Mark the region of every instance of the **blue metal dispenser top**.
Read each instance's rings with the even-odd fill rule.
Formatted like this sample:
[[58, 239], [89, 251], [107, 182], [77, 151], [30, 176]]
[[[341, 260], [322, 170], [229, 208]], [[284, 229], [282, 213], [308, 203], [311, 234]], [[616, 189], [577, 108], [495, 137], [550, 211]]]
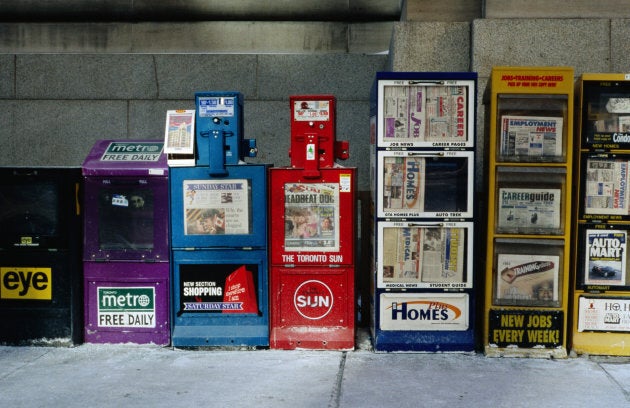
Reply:
[[196, 166], [209, 166], [211, 176], [223, 176], [227, 174], [225, 164], [238, 164], [246, 157], [255, 157], [257, 152], [255, 139], [243, 139], [243, 97], [241, 93], [230, 91], [195, 92], [196, 110], [196, 145], [197, 151]]

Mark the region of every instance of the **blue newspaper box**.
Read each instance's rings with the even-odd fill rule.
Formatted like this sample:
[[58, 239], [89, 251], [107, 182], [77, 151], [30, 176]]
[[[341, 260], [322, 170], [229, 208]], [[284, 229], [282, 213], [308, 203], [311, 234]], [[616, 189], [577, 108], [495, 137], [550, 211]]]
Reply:
[[171, 167], [170, 172], [172, 274], [173, 303], [172, 308], [172, 345], [180, 346], [267, 346], [269, 342], [267, 237], [267, 164], [245, 164], [242, 159], [255, 153], [255, 143], [242, 137], [242, 95], [237, 92], [198, 92], [196, 96], [195, 144], [196, 158], [195, 167]]

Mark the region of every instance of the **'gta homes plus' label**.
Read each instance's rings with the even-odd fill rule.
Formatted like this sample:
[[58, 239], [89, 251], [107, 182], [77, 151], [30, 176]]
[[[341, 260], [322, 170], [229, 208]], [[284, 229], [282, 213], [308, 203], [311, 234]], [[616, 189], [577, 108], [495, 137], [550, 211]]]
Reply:
[[155, 289], [152, 287], [97, 287], [98, 301], [98, 327], [129, 327], [152, 328], [156, 327], [155, 314]]

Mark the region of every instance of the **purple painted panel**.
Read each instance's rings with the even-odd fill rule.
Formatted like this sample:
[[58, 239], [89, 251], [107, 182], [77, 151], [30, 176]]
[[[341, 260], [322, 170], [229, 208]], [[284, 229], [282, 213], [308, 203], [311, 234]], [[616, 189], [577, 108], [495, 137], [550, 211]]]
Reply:
[[169, 215], [168, 192], [168, 168], [162, 142], [153, 140], [117, 141], [103, 140], [96, 143], [83, 164], [84, 188], [84, 260], [134, 260], [169, 261], [169, 240], [168, 223]]
[[84, 340], [89, 343], [133, 343], [144, 344], [151, 343], [165, 345], [170, 343], [170, 302], [169, 263], [117, 262], [84, 262], [84, 319], [85, 323]]
[[83, 176], [110, 176], [114, 175], [133, 176], [168, 176], [167, 158], [163, 151], [163, 142], [159, 140], [98, 140], [84, 161], [82, 172]]

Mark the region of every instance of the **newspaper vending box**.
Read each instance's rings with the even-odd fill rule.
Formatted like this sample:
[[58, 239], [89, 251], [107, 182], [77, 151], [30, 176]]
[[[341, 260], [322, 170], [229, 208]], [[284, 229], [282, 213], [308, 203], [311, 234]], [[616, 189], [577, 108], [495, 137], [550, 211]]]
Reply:
[[174, 167], [170, 169], [171, 230], [173, 294], [172, 311], [173, 322], [172, 341], [173, 346], [269, 346], [267, 232], [267, 164], [245, 164], [242, 159], [256, 155], [255, 140], [243, 138], [243, 96], [237, 92], [217, 92], [196, 92], [195, 131], [195, 165], [190, 167]]
[[0, 172], [0, 224], [2, 231], [0, 238], [0, 343], [17, 344], [37, 344], [40, 340], [45, 343], [76, 344], [82, 341], [81, 247], [81, 222], [79, 188], [81, 181], [80, 167], [67, 168], [57, 167], [1, 167]]
[[371, 191], [374, 214], [371, 233], [373, 242], [372, 267], [371, 329], [375, 351], [419, 351], [430, 352], [475, 350], [475, 282], [473, 257], [475, 241], [474, 218], [476, 212], [474, 183], [475, 151], [476, 73], [378, 72], [374, 82], [371, 98]]
[[487, 356], [566, 358], [571, 227], [573, 104], [574, 84], [572, 67], [493, 67], [491, 78], [490, 124], [488, 172], [488, 214], [485, 312], [484, 321], [484, 351]]
[[168, 203], [168, 169], [162, 141], [152, 140], [101, 140], [95, 144], [83, 164], [84, 196], [84, 246], [83, 250], [84, 280], [84, 291], [85, 341], [93, 343], [140, 343], [169, 344], [170, 340], [169, 306], [170, 292], [169, 278]]
[[606, 74], [584, 73], [578, 81], [579, 103], [577, 108], [579, 140], [576, 161], [578, 168], [577, 174], [580, 178], [574, 200], [578, 211], [574, 221], [576, 230], [573, 255], [575, 275], [574, 279], [572, 349], [577, 353], [626, 356], [630, 355], [630, 345], [627, 341], [630, 330], [630, 276], [627, 272], [630, 260], [627, 255], [627, 245], [630, 226], [630, 207], [628, 199], [628, 190], [630, 158], [630, 74]]
[[354, 349], [354, 254], [356, 169], [336, 166], [334, 160], [348, 158], [348, 144], [344, 141], [336, 141], [335, 98], [331, 95], [300, 95], [290, 97], [291, 119], [291, 167], [270, 169], [269, 203], [271, 224], [270, 238], [271, 252], [271, 300], [272, 316], [270, 334], [270, 347], [280, 349]]

